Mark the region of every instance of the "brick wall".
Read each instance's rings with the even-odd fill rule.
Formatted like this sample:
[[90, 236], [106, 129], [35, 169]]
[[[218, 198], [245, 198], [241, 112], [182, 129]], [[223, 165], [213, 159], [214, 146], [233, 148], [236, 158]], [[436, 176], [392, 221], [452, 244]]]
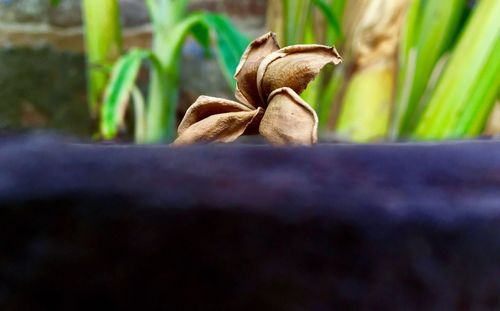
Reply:
[[[0, 0], [0, 47], [21, 46], [27, 46], [34, 47], [46, 45], [63, 50], [82, 51], [83, 47], [82, 30], [82, 21], [80, 9], [80, 0], [63, 0], [59, 6], [55, 7], [50, 6], [49, 0]], [[240, 30], [252, 37], [265, 31], [265, 18], [266, 0], [192, 0], [190, 10], [206, 10], [226, 13]], [[150, 31], [148, 14], [144, 4], [144, 0], [120, 0], [126, 46], [148, 46], [150, 41]]]

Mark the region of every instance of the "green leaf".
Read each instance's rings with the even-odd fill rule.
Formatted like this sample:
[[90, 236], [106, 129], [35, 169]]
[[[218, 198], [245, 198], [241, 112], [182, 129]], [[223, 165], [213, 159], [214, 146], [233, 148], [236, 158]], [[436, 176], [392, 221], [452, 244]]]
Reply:
[[155, 28], [155, 31], [160, 31], [162, 32], [167, 31], [173, 27], [183, 19], [186, 14], [187, 7], [189, 3], [189, 0], [146, 0], [146, 2], [151, 20]]
[[210, 31], [208, 27], [209, 26], [204, 23], [199, 22], [193, 25], [191, 29], [191, 33], [194, 38], [204, 49], [209, 50], [211, 46]]
[[342, 38], [342, 32], [339, 20], [334, 11], [333, 8], [328, 5], [325, 1], [326, 0], [312, 0], [313, 4], [320, 10], [325, 17], [329, 25], [333, 31], [336, 39], [339, 40]]
[[151, 73], [148, 97], [147, 122], [147, 128], [146, 141], [152, 143], [173, 138], [174, 134], [175, 111], [178, 99], [179, 87], [179, 67], [182, 48], [186, 39], [193, 29], [202, 29], [200, 25], [205, 25], [204, 14], [197, 13], [192, 14], [164, 32], [155, 32], [154, 37], [154, 53], [157, 57], [161, 65], [162, 70], [161, 74]]
[[319, 122], [319, 126], [320, 130], [326, 129], [328, 125], [328, 122], [334, 108], [335, 103], [335, 99], [345, 81], [344, 68], [341, 64], [340, 67], [333, 69], [333, 74], [327, 82], [323, 87], [323, 91], [318, 93], [317, 102], [317, 111]]
[[134, 111], [134, 115], [135, 139], [136, 143], [144, 143], [145, 141], [146, 128], [145, 109], [145, 101], [143, 96], [139, 88], [135, 87], [132, 90], [132, 94]]
[[221, 65], [222, 70], [229, 84], [233, 89], [236, 87], [236, 83], [233, 77], [242, 55], [250, 42], [248, 38], [241, 33], [236, 28], [227, 17], [221, 15], [205, 14], [204, 17], [211, 30], [215, 33], [216, 39], [216, 48], [218, 60]]
[[[400, 66], [397, 106], [396, 126], [400, 135], [407, 135], [414, 128], [422, 110], [422, 97], [425, 93], [430, 78], [436, 65], [445, 52], [450, 49], [457, 34], [461, 30], [460, 25], [467, 8], [464, 0], [437, 1], [430, 1], [414, 0], [409, 11], [403, 33], [403, 38], [400, 49], [402, 62]], [[415, 54], [410, 58], [410, 51]]]
[[63, 0], [50, 0], [51, 7], [52, 6], [58, 6], [61, 2]]
[[111, 78], [104, 95], [104, 102], [101, 111], [101, 133], [105, 139], [110, 139], [116, 136], [119, 128], [122, 124], [129, 101], [130, 95], [135, 86], [135, 81], [142, 63], [145, 60], [150, 60], [154, 66], [158, 66], [157, 61], [150, 51], [137, 49], [130, 52], [119, 59], [113, 68]]
[[414, 138], [427, 140], [434, 139], [456, 139], [480, 134], [486, 123], [488, 114], [492, 111], [500, 86], [498, 75], [500, 71], [500, 23], [498, 19], [500, 15], [500, 1], [479, 1], [458, 43], [421, 119], [414, 134]]

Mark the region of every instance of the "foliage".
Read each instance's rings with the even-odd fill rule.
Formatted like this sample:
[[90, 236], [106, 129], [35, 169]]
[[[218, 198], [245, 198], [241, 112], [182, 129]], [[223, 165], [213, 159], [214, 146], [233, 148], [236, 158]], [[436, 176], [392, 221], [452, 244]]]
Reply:
[[411, 133], [421, 111], [418, 107], [433, 72], [438, 64], [438, 71], [447, 60], [447, 53], [461, 28], [460, 25], [466, 12], [466, 3], [461, 0], [452, 0], [445, 4], [439, 1], [413, 1], [409, 9], [400, 46], [400, 59], [398, 79], [399, 86], [396, 101], [396, 112], [393, 135], [407, 135]]
[[[86, 32], [89, 63], [89, 90], [92, 101], [91, 107], [95, 107], [102, 97], [100, 129], [103, 137], [109, 139], [115, 137], [124, 123], [125, 113], [132, 99], [135, 117], [135, 137], [137, 142], [155, 142], [172, 139], [174, 134], [175, 112], [178, 99], [181, 49], [187, 37], [191, 35], [200, 43], [207, 52], [211, 49], [211, 35], [214, 34], [216, 38], [215, 51], [228, 82], [234, 88], [232, 76], [240, 57], [248, 43], [248, 39], [238, 32], [227, 18], [220, 15], [205, 13], [187, 14], [188, 0], [146, 0], [153, 27], [153, 47], [149, 50], [133, 49], [118, 59], [113, 66], [108, 66], [108, 62], [114, 58], [112, 54], [121, 49], [121, 35], [119, 35], [119, 15], [117, 10], [110, 6], [103, 8], [104, 1], [117, 7], [117, 0], [84, 0], [84, 5], [86, 20]], [[136, 85], [136, 80], [143, 62], [149, 62], [150, 77], [147, 101]], [[117, 30], [110, 34], [109, 29]], [[109, 73], [102, 73], [104, 68]], [[111, 78], [107, 78], [111, 70]], [[105, 84], [105, 90], [101, 87]]]
[[414, 137], [418, 139], [453, 139], [471, 137], [479, 135], [483, 132], [500, 90], [500, 2], [493, 0], [484, 0], [479, 2], [475, 10], [463, 28], [459, 38], [456, 42], [450, 59], [439, 80], [428, 100], [424, 102], [424, 111], [413, 133]]
[[[333, 130], [338, 138], [351, 141], [457, 139], [482, 135], [499, 94], [500, 80], [497, 76], [500, 69], [500, 2], [493, 0], [478, 1], [471, 7], [466, 1], [386, 0], [282, 0], [269, 2], [269, 20], [271, 30], [277, 31], [283, 45], [318, 43], [337, 46], [344, 58], [344, 65], [324, 70], [301, 96], [318, 112], [320, 130]], [[154, 30], [152, 50], [132, 49], [113, 64], [122, 51], [117, 0], [84, 0], [89, 70], [89, 97], [92, 110], [99, 108], [101, 117], [100, 127], [103, 138], [112, 139], [123, 125], [126, 110], [132, 105], [134, 111], [135, 137], [138, 142], [154, 142], [172, 139], [174, 135], [175, 109], [178, 98], [181, 47], [190, 34], [208, 51], [211, 46], [211, 38], [215, 37], [215, 51], [228, 83], [234, 88], [233, 73], [248, 42], [224, 16], [205, 13], [186, 14], [187, 0], [146, 0]], [[144, 61], [149, 64], [150, 80], [147, 99], [136, 85], [137, 76]], [[391, 46], [388, 51], [381, 51], [381, 46]]]
[[[325, 0], [282, 0], [272, 3], [270, 8], [278, 19], [269, 26], [283, 34], [286, 44], [303, 43], [335, 44], [344, 58], [344, 65], [329, 73], [324, 74], [307, 89], [303, 96], [318, 113], [323, 131], [328, 124], [338, 138], [354, 141], [393, 140], [407, 140], [458, 139], [477, 136], [483, 133], [496, 101], [499, 97], [500, 83], [500, 2], [495, 0], [481, 0], [474, 3], [461, 0], [443, 1], [409, 0], [357, 0], [347, 1]], [[384, 53], [380, 47], [392, 46], [393, 53]], [[397, 1], [401, 3], [401, 7], [396, 6]], [[387, 39], [387, 45], [380, 44]]]

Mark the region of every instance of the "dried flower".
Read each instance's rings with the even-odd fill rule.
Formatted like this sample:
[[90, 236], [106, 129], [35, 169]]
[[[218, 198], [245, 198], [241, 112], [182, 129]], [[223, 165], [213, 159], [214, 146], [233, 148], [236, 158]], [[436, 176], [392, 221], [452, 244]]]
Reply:
[[280, 49], [274, 33], [269, 33], [252, 42], [246, 50], [236, 71], [235, 78], [237, 82], [236, 97], [241, 103], [224, 99], [202, 96], [188, 109], [178, 129], [179, 136], [173, 145], [182, 145], [200, 142], [232, 142], [242, 135], [259, 133], [271, 143], [277, 145], [291, 144], [298, 145], [310, 145], [316, 143], [318, 119], [315, 112], [299, 95], [318, 74], [323, 67], [328, 64], [339, 64], [342, 60], [335, 48], [321, 45], [295, 45]]

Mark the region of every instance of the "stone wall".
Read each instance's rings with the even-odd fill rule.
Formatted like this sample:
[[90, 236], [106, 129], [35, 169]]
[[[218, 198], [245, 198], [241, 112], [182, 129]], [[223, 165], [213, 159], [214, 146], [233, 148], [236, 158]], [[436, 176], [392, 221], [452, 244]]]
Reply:
[[[3, 0], [0, 4], [0, 45], [5, 47], [16, 46], [24, 46], [33, 47], [48, 46], [60, 50], [79, 52], [83, 51], [82, 17], [80, 10], [80, 0], [64, 0], [57, 6], [51, 6], [48, 0]], [[140, 0], [134, 1], [126, 0], [121, 2], [122, 13], [122, 23], [125, 28], [125, 33], [130, 44], [137, 44], [130, 40], [138, 36], [145, 36], [146, 38], [140, 45], [146, 45], [149, 31], [147, 14]]]
[[[85, 93], [84, 46], [80, 0], [62, 0], [59, 6], [54, 7], [49, 4], [49, 0], [0, 0], [0, 131], [28, 128], [49, 128], [75, 135], [88, 137], [93, 130], [87, 111]], [[189, 41], [184, 53], [182, 78], [181, 107], [188, 106], [200, 93], [226, 97], [232, 97], [216, 62], [203, 56], [198, 46]], [[266, 0], [191, 0], [190, 10], [206, 10], [228, 14], [238, 29], [252, 38], [265, 31], [265, 18]], [[151, 31], [148, 15], [143, 0], [120, 0], [123, 30], [126, 47], [138, 46], [143, 47], [150, 47]]]

